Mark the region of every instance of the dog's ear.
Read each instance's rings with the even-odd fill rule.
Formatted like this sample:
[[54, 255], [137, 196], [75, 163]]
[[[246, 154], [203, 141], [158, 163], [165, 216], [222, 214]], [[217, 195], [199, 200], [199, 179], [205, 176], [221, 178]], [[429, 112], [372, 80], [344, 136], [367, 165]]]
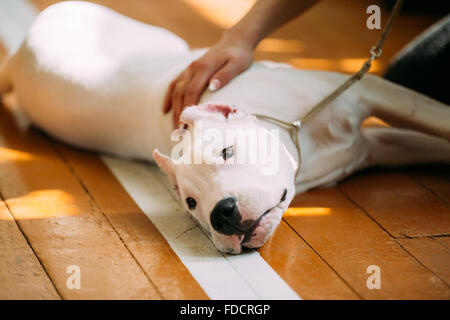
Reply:
[[208, 118], [211, 119], [227, 119], [232, 114], [237, 113], [237, 108], [228, 105], [216, 103], [207, 103], [196, 106], [193, 106], [185, 108], [180, 117], [180, 121], [193, 127], [195, 121]]
[[175, 165], [173, 160], [169, 157], [163, 154], [157, 149], [155, 148], [153, 152], [153, 157], [155, 161], [159, 167], [168, 177], [172, 184], [175, 188], [177, 187], [177, 183], [174, 170], [175, 169]]

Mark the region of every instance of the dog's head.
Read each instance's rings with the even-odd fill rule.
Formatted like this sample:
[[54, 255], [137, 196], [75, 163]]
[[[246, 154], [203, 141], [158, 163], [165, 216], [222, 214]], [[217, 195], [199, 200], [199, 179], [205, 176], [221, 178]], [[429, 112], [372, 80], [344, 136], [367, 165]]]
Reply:
[[162, 155], [157, 149], [153, 153], [155, 161], [168, 176], [177, 191], [184, 206], [210, 235], [216, 247], [223, 252], [239, 254], [243, 247], [254, 248], [262, 246], [276, 228], [295, 193], [294, 179], [295, 171], [295, 163], [279, 139], [277, 130], [270, 131], [261, 126], [255, 117], [227, 105], [211, 104], [204, 104], [187, 108], [183, 112], [180, 119], [185, 125], [184, 129], [174, 131], [173, 138], [180, 141], [172, 150], [171, 156]]

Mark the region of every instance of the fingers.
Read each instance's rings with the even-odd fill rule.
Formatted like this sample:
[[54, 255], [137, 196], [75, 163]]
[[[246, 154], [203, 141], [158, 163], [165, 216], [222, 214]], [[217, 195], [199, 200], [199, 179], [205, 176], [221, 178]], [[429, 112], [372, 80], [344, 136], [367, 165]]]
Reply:
[[207, 61], [201, 60], [194, 61], [185, 71], [180, 79], [174, 87], [171, 95], [172, 113], [174, 126], [177, 127], [179, 123], [179, 118], [183, 110], [187, 106], [193, 105], [198, 102], [201, 95], [205, 89], [212, 74], [217, 69], [216, 64], [220, 63], [222, 59], [217, 59], [212, 63]]
[[221, 87], [223, 86], [221, 80], [220, 80], [217, 78], [213, 78], [210, 82], [208, 88], [211, 92], [213, 92], [217, 90]]
[[177, 127], [179, 123], [179, 118], [183, 110], [187, 106], [197, 104], [203, 92], [207, 86], [211, 92], [220, 89], [228, 83], [236, 76], [246, 69], [252, 63], [252, 55], [251, 51], [245, 48], [233, 48], [231, 49], [227, 46], [223, 47], [219, 46], [209, 50], [202, 58], [195, 61], [170, 84], [163, 104], [163, 112], [168, 113], [171, 109], [174, 126]]
[[177, 80], [173, 80], [169, 86], [166, 94], [164, 99], [163, 106], [163, 113], [166, 114], [171, 110], [172, 104], [172, 97], [173, 91], [178, 80], [176, 79]]
[[194, 75], [195, 74], [194, 63], [188, 67], [182, 75], [181, 81], [180, 79], [175, 86], [172, 96], [172, 114], [174, 126], [178, 127], [180, 115], [185, 106], [184, 103], [184, 99], [187, 88], [191, 82]]
[[169, 87], [165, 99], [163, 106], [163, 111], [165, 115], [172, 109], [172, 114], [173, 122], [175, 129], [178, 125], [179, 115], [181, 114], [181, 110], [179, 108], [180, 93], [185, 82], [183, 79], [183, 74], [173, 80]]
[[175, 128], [178, 127], [179, 121], [179, 115], [180, 117], [182, 111], [182, 107], [183, 93], [185, 85], [185, 80], [180, 80], [175, 86], [175, 88], [172, 97], [172, 115], [173, 123]]
[[166, 93], [163, 105], [163, 113], [166, 114], [171, 110], [172, 106], [172, 97], [176, 86], [178, 82], [182, 79], [183, 75], [184, 74], [181, 74], [173, 80], [170, 84]]
[[208, 89], [211, 91], [215, 91], [219, 89], [229, 83], [230, 81], [244, 70], [245, 70], [245, 66], [244, 66], [239, 63], [234, 61], [230, 61], [223, 66], [219, 71], [212, 76]]
[[201, 95], [205, 89], [211, 76], [211, 72], [215, 71], [210, 68], [203, 68], [205, 69], [198, 70], [191, 80], [187, 85], [184, 97], [183, 104], [182, 102], [183, 107], [194, 105], [198, 102]]
[[192, 63], [173, 81], [169, 85], [163, 105], [164, 114], [172, 111], [173, 122], [176, 127], [178, 124], [180, 115], [186, 106], [197, 104], [203, 92], [207, 86], [212, 91], [218, 90], [227, 84], [236, 76], [242, 72], [250, 66], [253, 59], [253, 48], [240, 39], [225, 37], [212, 47], [200, 58]]

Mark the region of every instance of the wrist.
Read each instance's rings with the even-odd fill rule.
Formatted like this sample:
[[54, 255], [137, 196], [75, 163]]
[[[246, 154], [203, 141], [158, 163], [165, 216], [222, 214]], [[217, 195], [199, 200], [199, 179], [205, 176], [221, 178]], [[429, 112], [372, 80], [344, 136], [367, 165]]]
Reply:
[[245, 27], [238, 24], [223, 32], [221, 39], [221, 42], [224, 42], [228, 44], [242, 47], [246, 48], [251, 51], [255, 49], [261, 39], [255, 31]]

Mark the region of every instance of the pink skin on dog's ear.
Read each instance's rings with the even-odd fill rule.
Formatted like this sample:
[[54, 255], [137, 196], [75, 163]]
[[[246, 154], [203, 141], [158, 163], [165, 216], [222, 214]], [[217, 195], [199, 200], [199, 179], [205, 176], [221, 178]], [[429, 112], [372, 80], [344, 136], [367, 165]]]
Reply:
[[226, 105], [211, 103], [206, 103], [201, 105], [185, 108], [180, 117], [180, 121], [189, 125], [193, 126], [195, 121], [203, 118], [209, 116], [215, 116], [219, 115], [227, 119], [230, 113], [236, 113], [237, 109], [233, 107]]
[[158, 149], [154, 149], [153, 153], [153, 157], [155, 161], [161, 170], [166, 174], [173, 185], [176, 189], [177, 185], [176, 178], [174, 173], [175, 165], [172, 159], [169, 157], [161, 153]]
[[229, 115], [231, 113], [234, 113], [238, 110], [235, 108], [231, 107], [227, 105], [216, 104], [212, 103], [208, 103], [200, 106], [199, 107], [211, 112], [218, 113], [222, 113], [227, 119]]

